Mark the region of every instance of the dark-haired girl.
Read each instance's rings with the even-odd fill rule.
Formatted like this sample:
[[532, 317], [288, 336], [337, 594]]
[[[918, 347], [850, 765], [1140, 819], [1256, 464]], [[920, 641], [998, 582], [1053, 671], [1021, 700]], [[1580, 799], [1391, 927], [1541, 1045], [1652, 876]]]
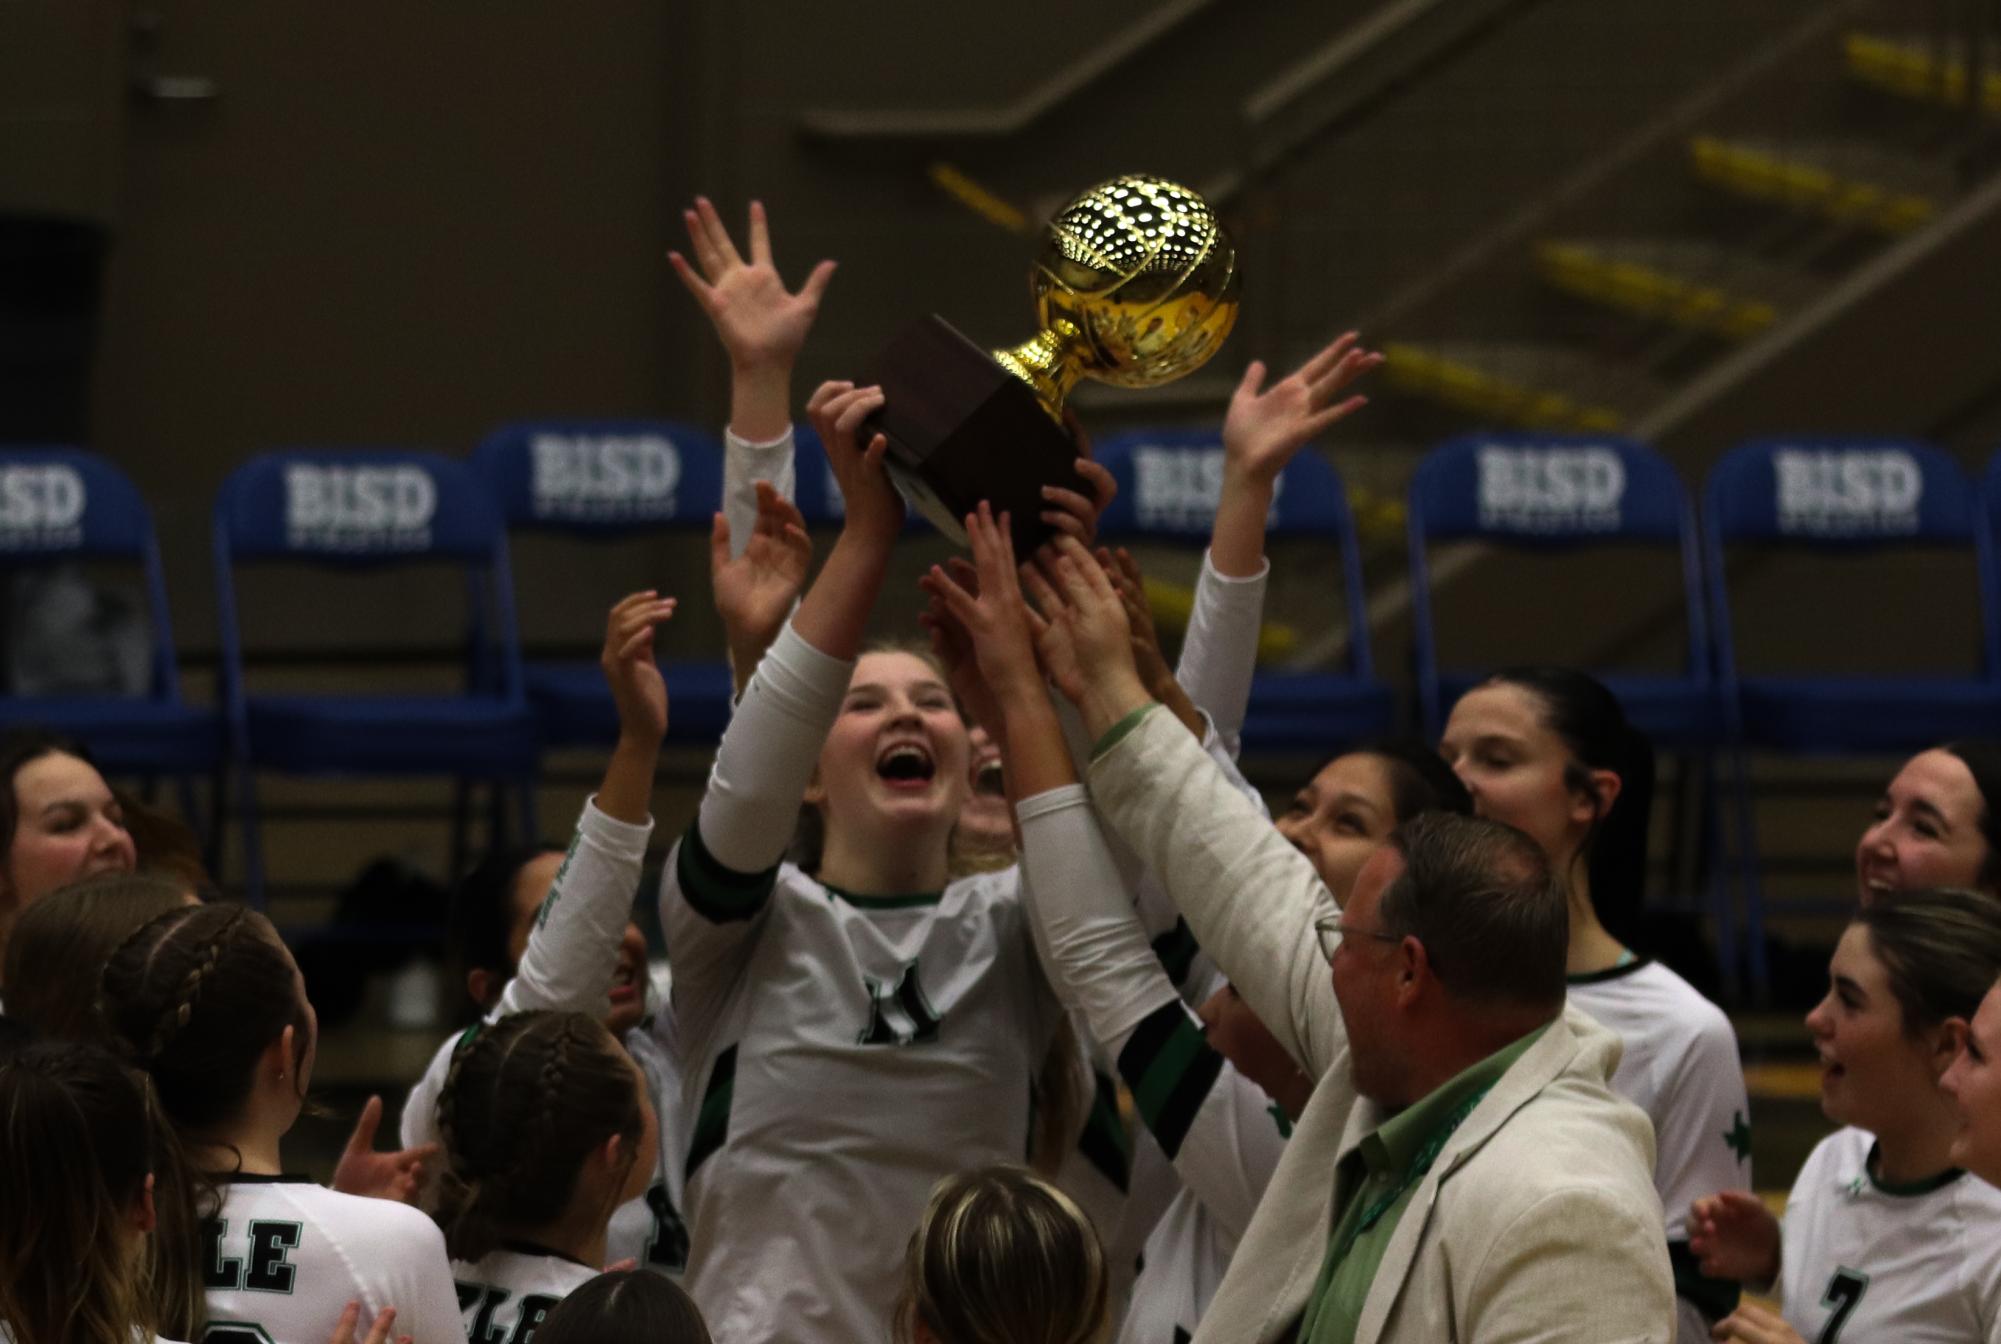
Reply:
[[[644, 939], [630, 918], [649, 838], [651, 789], [668, 711], [665, 687], [654, 658], [654, 631], [674, 610], [674, 601], [649, 590], [625, 596], [610, 609], [601, 661], [622, 727], [598, 791], [586, 802], [568, 851], [528, 848], [489, 858], [460, 887], [455, 945], [465, 970], [467, 990], [488, 1023], [528, 1011], [585, 1012], [597, 1017], [648, 1077], [669, 1137], [649, 1162], [650, 1179], [612, 1217], [607, 1261], [635, 1260], [648, 1269], [677, 1275], [687, 1263], [687, 1236], [681, 1214], [680, 1144], [675, 1138], [682, 1080], [670, 1006], [649, 1002]], [[403, 1142], [410, 1148], [440, 1137], [440, 1096], [454, 1059], [455, 1038], [443, 1043], [407, 1098], [400, 1123]]]
[[168, 911], [138, 929], [113, 954], [103, 974], [103, 1014], [121, 1050], [149, 1075], [193, 1177], [175, 1180], [172, 1195], [162, 1194], [162, 1234], [155, 1242], [155, 1292], [193, 1295], [193, 1312], [167, 1323], [170, 1332], [218, 1344], [317, 1339], [352, 1300], [372, 1319], [385, 1307], [396, 1308], [399, 1328], [418, 1344], [455, 1344], [464, 1339], [442, 1236], [428, 1217], [401, 1202], [341, 1194], [286, 1171], [280, 1145], [304, 1106], [315, 1057], [317, 1019], [292, 956], [265, 917], [236, 904], [219, 904]]
[[1718, 1189], [1750, 1187], [1749, 1107], [1734, 1033], [1726, 1016], [1673, 971], [1630, 950], [1623, 941], [1642, 907], [1654, 769], [1651, 744], [1629, 724], [1613, 694], [1591, 677], [1567, 668], [1525, 668], [1501, 672], [1462, 697], [1451, 711], [1439, 748], [1471, 795], [1475, 814], [1511, 824], [1534, 838], [1569, 884], [1569, 999], [1620, 1036], [1625, 1047], [1613, 1088], [1649, 1113], [1657, 1138], [1655, 1182], [1664, 1206], [1678, 1293], [1678, 1339], [1684, 1344], [1707, 1338], [1708, 1326], [1735, 1306], [1736, 1285], [1703, 1278], [1686, 1246], [1689, 1201]]
[[136, 865], [136, 848], [124, 822], [122, 805], [80, 744], [60, 735], [38, 730], [17, 730], [0, 739], [0, 853], [0, 953], [20, 911], [51, 891], [82, 878], [105, 872], [130, 872]]
[[1990, 806], [1989, 797], [2001, 802], [2001, 743], [1962, 740], [1920, 752], [1904, 763], [1886, 786], [1857, 845], [1855, 859], [1858, 899], [1864, 905], [1898, 892], [1945, 888], [1975, 889], [2001, 893], [2001, 817]]
[[1947, 891], [1890, 895], [1863, 908], [1843, 934], [1829, 964], [1829, 993], [1805, 1019], [1821, 1060], [1821, 1109], [1843, 1128], [1821, 1141], [1805, 1162], [1788, 1198], [1783, 1225], [1749, 1192], [1726, 1190], [1697, 1201], [1691, 1213], [1692, 1244], [1710, 1273], [1781, 1288], [1783, 1313], [1746, 1303], [1718, 1326], [1715, 1338], [1750, 1344], [1798, 1344], [1802, 1340], [1896, 1341], [1900, 1344], [1990, 1344], [2001, 1339], [2001, 1190], [1968, 1176], [1955, 1164], [1961, 1117], [1939, 1083], [1967, 1040], [1967, 1023], [2001, 970], [2001, 900], [1983, 892]]
[[600, 1275], [564, 1298], [537, 1331], [542, 1344], [711, 1344], [711, 1337], [697, 1307], [684, 1290], [667, 1278], [636, 1271], [619, 1271]]
[[438, 1105], [447, 1157], [436, 1217], [444, 1229], [469, 1339], [529, 1344], [544, 1316], [572, 1290], [591, 1280], [606, 1262], [608, 1225], [615, 1207], [642, 1195], [656, 1168], [658, 1135], [646, 1077], [601, 1022], [586, 1014], [533, 1012], [513, 1015], [470, 1031], [457, 1049]]
[[160, 914], [200, 903], [185, 881], [153, 873], [109, 872], [68, 885], [36, 902], [22, 914], [7, 945], [3, 962], [9, 1014], [27, 1022], [43, 1037], [105, 1045], [108, 1035], [98, 1011], [99, 983], [110, 955], [132, 932]]

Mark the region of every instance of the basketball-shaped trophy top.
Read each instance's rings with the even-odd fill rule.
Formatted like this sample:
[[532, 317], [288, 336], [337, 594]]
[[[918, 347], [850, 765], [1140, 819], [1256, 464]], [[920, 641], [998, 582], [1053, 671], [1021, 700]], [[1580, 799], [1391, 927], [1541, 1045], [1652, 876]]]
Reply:
[[1067, 203], [1050, 221], [1030, 279], [1040, 328], [1057, 337], [1080, 375], [1124, 387], [1149, 387], [1169, 382], [1197, 369], [1216, 352], [1234, 324], [1239, 306], [1239, 276], [1233, 242], [1208, 203], [1184, 186], [1156, 177], [1128, 174], [1094, 186]]

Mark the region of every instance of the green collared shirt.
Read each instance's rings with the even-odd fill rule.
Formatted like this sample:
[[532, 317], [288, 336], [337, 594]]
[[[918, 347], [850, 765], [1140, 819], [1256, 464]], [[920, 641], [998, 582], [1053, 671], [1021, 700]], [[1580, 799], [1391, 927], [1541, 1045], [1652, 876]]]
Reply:
[[1335, 1216], [1322, 1269], [1303, 1316], [1297, 1338], [1300, 1344], [1352, 1344], [1369, 1291], [1408, 1202], [1453, 1133], [1503, 1075], [1548, 1028], [1546, 1024], [1470, 1067], [1385, 1122], [1342, 1161], [1335, 1189], [1350, 1191]]

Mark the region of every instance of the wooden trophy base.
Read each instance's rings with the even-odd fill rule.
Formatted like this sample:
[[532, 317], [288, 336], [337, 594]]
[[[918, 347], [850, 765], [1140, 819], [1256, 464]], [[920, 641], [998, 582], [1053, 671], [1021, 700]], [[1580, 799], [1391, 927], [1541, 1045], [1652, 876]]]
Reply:
[[864, 425], [860, 443], [880, 431], [888, 441], [888, 470], [905, 501], [961, 546], [968, 544], [962, 520], [985, 499], [997, 515], [1008, 511], [1017, 559], [1024, 561], [1054, 533], [1039, 517], [1051, 505], [1040, 496], [1045, 483], [1091, 494], [1074, 465], [1079, 450], [1066, 429], [1048, 415], [1029, 387], [941, 318], [932, 314], [901, 329], [857, 383], [879, 385], [885, 393], [885, 407]]

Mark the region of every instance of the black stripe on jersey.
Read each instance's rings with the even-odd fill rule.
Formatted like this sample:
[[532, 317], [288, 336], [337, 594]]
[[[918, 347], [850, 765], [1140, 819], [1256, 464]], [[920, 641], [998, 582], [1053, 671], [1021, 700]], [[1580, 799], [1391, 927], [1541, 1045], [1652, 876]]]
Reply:
[[1078, 1139], [1078, 1151], [1123, 1194], [1128, 1192], [1131, 1156], [1129, 1135], [1120, 1116], [1116, 1083], [1102, 1072], [1094, 1070], [1095, 1095], [1084, 1127]]
[[1712, 1324], [1736, 1310], [1741, 1294], [1741, 1285], [1735, 1281], [1706, 1277], [1701, 1272], [1696, 1258], [1685, 1241], [1671, 1241], [1668, 1247], [1677, 1296], [1690, 1301]]
[[1222, 1056], [1210, 1046], [1180, 1001], [1165, 1004], [1140, 1022], [1120, 1052], [1117, 1063], [1142, 1118], [1170, 1159], [1174, 1159], [1201, 1105], [1218, 1078], [1223, 1062]]
[[1174, 928], [1152, 940], [1151, 947], [1170, 980], [1178, 989], [1182, 987], [1200, 950], [1199, 945], [1184, 919], [1177, 917]]
[[728, 1124], [733, 1101], [734, 1076], [738, 1046], [732, 1045], [719, 1054], [712, 1069], [696, 1119], [685, 1166], [685, 1174], [689, 1179], [705, 1159], [724, 1144], [728, 1135]]
[[743, 874], [728, 868], [712, 855], [700, 836], [698, 822], [690, 825], [677, 852], [676, 869], [680, 890], [694, 911], [713, 924], [751, 919], [759, 911], [774, 890], [778, 866], [757, 873]]

